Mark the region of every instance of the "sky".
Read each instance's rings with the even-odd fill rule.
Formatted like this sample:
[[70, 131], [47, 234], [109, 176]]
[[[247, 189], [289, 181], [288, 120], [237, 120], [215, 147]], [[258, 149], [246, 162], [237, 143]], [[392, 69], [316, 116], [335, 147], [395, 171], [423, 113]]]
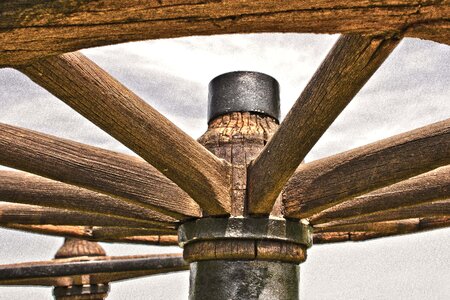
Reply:
[[[333, 35], [289, 34], [251, 34], [180, 38], [131, 43], [88, 49], [81, 51], [193, 137], [197, 138], [206, 130], [207, 88], [209, 81], [216, 76], [226, 72], [240, 70], [264, 72], [276, 78], [281, 86], [281, 112], [284, 117], [338, 37]], [[313, 246], [308, 252], [308, 260], [301, 265], [300, 295], [302, 300], [329, 299], [450, 299], [450, 228], [429, 232], [362, 242]], [[307, 156], [306, 162], [337, 153], [442, 120], [450, 118], [450, 47], [432, 42], [415, 39], [405, 39], [340, 115]], [[19, 126], [121, 152], [132, 154], [132, 152], [19, 72], [11, 69], [0, 69], [0, 122]], [[185, 271], [133, 280], [113, 284], [108, 299], [187, 299], [189, 273]], [[51, 259], [62, 243], [63, 239], [0, 229], [0, 264]], [[34, 287], [0, 287], [0, 300], [37, 299], [52, 299], [51, 289]], [[108, 255], [128, 255], [142, 253], [180, 252], [179, 248], [104, 244]]]

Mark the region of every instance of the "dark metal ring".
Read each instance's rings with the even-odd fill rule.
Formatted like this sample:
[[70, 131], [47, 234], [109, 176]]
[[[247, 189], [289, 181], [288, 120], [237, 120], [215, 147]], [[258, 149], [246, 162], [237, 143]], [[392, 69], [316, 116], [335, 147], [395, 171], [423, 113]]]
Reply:
[[299, 221], [292, 221], [279, 218], [204, 218], [185, 223], [180, 226], [178, 232], [179, 240], [179, 244], [182, 248], [186, 244], [192, 241], [222, 239], [239, 239], [272, 240], [285, 241], [303, 245], [309, 248], [312, 244], [312, 227]]

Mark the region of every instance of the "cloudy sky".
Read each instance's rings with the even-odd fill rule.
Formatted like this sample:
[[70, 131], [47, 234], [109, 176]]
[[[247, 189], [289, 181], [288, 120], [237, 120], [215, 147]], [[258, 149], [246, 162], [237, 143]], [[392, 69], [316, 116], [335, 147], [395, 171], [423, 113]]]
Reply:
[[[200, 136], [206, 129], [207, 85], [212, 78], [227, 71], [246, 70], [264, 72], [276, 78], [280, 82], [282, 117], [286, 114], [338, 36], [291, 34], [259, 34], [255, 35], [229, 35], [209, 37], [196, 37], [133, 43], [84, 50], [83, 53], [105, 69], [194, 138]], [[364, 242], [316, 246], [310, 249], [308, 259], [301, 267], [301, 299], [449, 299], [450, 295], [450, 228], [431, 232]], [[308, 161], [340, 152], [450, 117], [450, 47], [431, 42], [414, 39], [405, 39], [328, 130], [307, 157]], [[0, 122], [23, 127], [126, 153], [132, 152], [20, 73], [10, 69], [0, 69]], [[187, 299], [188, 285], [188, 271], [113, 284], [109, 299]], [[50, 259], [62, 243], [62, 238], [48, 237], [0, 229], [0, 263], [7, 263]], [[50, 288], [31, 288], [0, 287], [0, 299], [52, 299]], [[103, 244], [108, 254], [119, 255], [181, 251], [173, 247], [166, 248]]]

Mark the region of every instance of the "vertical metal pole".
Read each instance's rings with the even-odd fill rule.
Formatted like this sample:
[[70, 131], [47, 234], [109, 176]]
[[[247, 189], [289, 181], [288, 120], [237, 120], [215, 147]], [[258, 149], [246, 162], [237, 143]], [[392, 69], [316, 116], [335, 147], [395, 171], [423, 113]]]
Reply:
[[209, 126], [208, 130], [199, 140], [204, 146], [216, 155], [232, 164], [232, 216], [228, 218], [206, 218], [183, 224], [179, 230], [180, 245], [184, 248], [184, 258], [190, 262], [190, 286], [189, 299], [196, 300], [212, 299], [216, 300], [231, 299], [267, 299], [294, 300], [299, 298], [299, 264], [306, 259], [306, 248], [311, 245], [311, 234], [310, 227], [301, 223], [282, 219], [279, 207], [274, 209], [270, 218], [252, 218], [246, 215], [246, 200], [247, 166], [259, 153], [275, 131], [278, 124], [280, 110], [279, 87], [275, 79], [265, 74], [253, 72], [233, 72], [221, 75], [213, 79], [209, 86], [208, 120]]

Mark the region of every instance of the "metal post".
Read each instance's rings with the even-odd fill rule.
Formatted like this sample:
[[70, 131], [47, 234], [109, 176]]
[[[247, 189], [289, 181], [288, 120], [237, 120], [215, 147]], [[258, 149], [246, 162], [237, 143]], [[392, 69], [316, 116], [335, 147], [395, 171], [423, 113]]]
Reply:
[[228, 218], [205, 218], [185, 223], [178, 229], [180, 246], [184, 248], [184, 257], [190, 264], [190, 285], [189, 300], [212, 299], [216, 300], [229, 299], [277, 299], [294, 300], [299, 298], [299, 264], [306, 259], [306, 249], [311, 246], [312, 240], [311, 227], [300, 222], [283, 219], [279, 210], [274, 209], [270, 217], [259, 218], [248, 216], [246, 212], [246, 170], [248, 165], [258, 154], [276, 129], [280, 114], [279, 87], [277, 81], [268, 75], [254, 72], [233, 72], [214, 77], [209, 86], [208, 122], [210, 129], [198, 140], [210, 151], [232, 164], [232, 216]]
[[306, 259], [306, 248], [310, 247], [312, 242], [312, 234], [311, 227], [300, 222], [286, 220], [279, 218], [205, 218], [183, 224], [179, 229], [179, 238], [180, 244], [184, 249], [184, 258], [190, 262], [190, 289], [189, 298], [193, 300], [204, 299], [283, 299], [287, 300], [298, 299], [299, 289], [299, 264]]

